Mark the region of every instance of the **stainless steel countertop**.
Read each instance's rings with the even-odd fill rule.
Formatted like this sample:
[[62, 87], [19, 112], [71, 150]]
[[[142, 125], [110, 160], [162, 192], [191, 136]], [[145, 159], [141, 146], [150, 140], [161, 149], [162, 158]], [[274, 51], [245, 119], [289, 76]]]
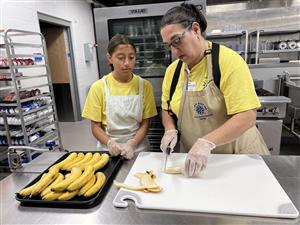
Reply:
[[[14, 173], [0, 182], [0, 194], [1, 198], [0, 207], [0, 224], [95, 224], [206, 224], [219, 225], [228, 224], [232, 225], [247, 224], [267, 224], [271, 225], [280, 224], [300, 224], [300, 219], [281, 219], [227, 215], [200, 213], [177, 212], [173, 211], [145, 210], [137, 209], [131, 202], [127, 208], [115, 208], [112, 203], [118, 189], [112, 185], [107, 194], [101, 203], [93, 208], [89, 209], [42, 208], [36, 207], [27, 207], [21, 206], [19, 202], [15, 200], [15, 193], [35, 178], [39, 174], [35, 173], [20, 172], [22, 173]], [[299, 211], [300, 207], [300, 156], [267, 156], [263, 158]], [[122, 181], [125, 179], [134, 161], [134, 160], [124, 162], [124, 163], [115, 179]], [[41, 171], [47, 167], [43, 162], [44, 167]], [[45, 157], [50, 163], [49, 157]], [[53, 153], [50, 158], [54, 156]]]

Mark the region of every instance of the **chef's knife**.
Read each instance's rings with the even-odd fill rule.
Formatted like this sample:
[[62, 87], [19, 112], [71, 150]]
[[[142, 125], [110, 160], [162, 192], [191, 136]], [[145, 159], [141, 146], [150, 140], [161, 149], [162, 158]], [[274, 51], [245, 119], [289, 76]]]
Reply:
[[168, 158], [170, 154], [171, 150], [170, 146], [168, 146], [165, 152], [164, 168], [164, 171], [166, 171], [167, 164]]

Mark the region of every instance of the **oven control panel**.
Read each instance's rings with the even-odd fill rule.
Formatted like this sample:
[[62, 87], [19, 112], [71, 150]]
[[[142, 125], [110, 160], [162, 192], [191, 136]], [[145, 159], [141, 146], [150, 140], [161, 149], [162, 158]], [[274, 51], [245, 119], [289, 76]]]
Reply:
[[257, 117], [260, 118], [285, 118], [286, 114], [287, 103], [290, 103], [290, 99], [283, 96], [266, 96], [262, 97], [259, 97], [261, 103], [261, 107], [258, 109], [257, 110]]

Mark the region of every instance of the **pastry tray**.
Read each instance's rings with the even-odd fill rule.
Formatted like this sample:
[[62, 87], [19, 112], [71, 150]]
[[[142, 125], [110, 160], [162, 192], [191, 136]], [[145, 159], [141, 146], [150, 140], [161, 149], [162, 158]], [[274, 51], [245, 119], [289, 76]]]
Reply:
[[[115, 157], [110, 157], [109, 161], [104, 167], [99, 170], [105, 174], [106, 180], [99, 192], [92, 196], [88, 198], [81, 196], [77, 196], [70, 200], [66, 201], [52, 201], [42, 200], [40, 196], [24, 197], [16, 193], [16, 200], [20, 201], [22, 206], [50, 207], [59, 208], [90, 208], [95, 206], [100, 203], [111, 185], [115, 176], [119, 170], [123, 162], [123, 158], [119, 156]], [[51, 165], [36, 178], [23, 188], [28, 187], [38, 181], [45, 172], [48, 172], [48, 169], [53, 165], [61, 161], [67, 157], [67, 156], [73, 152], [68, 152]], [[94, 153], [98, 152], [102, 154], [103, 153], [109, 153], [105, 151], [88, 151]], [[69, 171], [59, 170], [63, 174], [69, 173]]]

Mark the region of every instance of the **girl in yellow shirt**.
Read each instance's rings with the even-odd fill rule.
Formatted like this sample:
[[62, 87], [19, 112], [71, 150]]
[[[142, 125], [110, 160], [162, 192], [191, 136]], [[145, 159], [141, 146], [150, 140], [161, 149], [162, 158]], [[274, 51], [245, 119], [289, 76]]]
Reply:
[[153, 89], [151, 83], [132, 73], [136, 60], [136, 50], [134, 44], [124, 35], [117, 34], [109, 41], [107, 58], [113, 69], [113, 71], [94, 83], [91, 87], [86, 100], [82, 115], [84, 117], [91, 120], [91, 127], [94, 137], [101, 143], [103, 148], [107, 147], [112, 156], [122, 155], [129, 160], [133, 157], [135, 151], [139, 151], [146, 150], [148, 146], [148, 142], [146, 136], [149, 126], [150, 118], [158, 114], [157, 113], [153, 93]]

